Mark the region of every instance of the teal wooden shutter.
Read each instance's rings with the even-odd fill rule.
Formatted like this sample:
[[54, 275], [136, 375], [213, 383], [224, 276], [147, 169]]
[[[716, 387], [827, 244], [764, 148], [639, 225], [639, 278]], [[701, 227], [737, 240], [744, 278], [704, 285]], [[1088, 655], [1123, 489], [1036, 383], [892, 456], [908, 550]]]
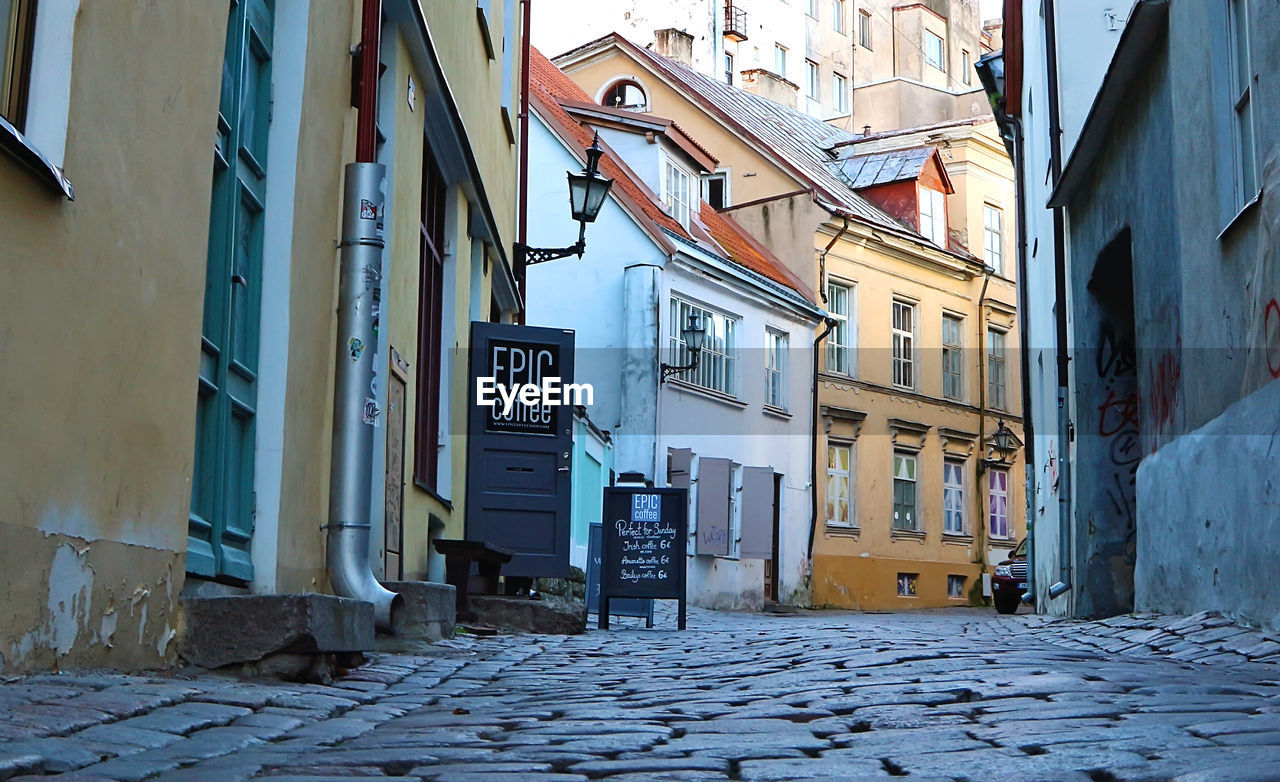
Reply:
[[266, 194], [266, 151], [270, 104], [270, 66], [273, 29], [272, 0], [233, 0], [230, 12], [217, 125], [198, 393], [195, 465], [189, 521], [188, 570], [199, 575], [251, 581], [253, 572], [249, 551], [255, 502], [253, 490], [256, 396], [261, 299], [262, 219]]

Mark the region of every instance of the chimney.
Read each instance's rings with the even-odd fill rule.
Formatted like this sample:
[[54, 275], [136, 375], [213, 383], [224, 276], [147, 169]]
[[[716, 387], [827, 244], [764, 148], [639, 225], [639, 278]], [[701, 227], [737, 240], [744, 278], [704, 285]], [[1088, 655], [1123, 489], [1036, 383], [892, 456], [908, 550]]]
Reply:
[[692, 63], [693, 36], [685, 31], [674, 28], [666, 28], [653, 31], [656, 39], [654, 48], [657, 53], [691, 67]]
[[741, 88], [750, 93], [793, 109], [797, 108], [798, 85], [794, 84], [769, 70], [758, 68], [741, 71]]

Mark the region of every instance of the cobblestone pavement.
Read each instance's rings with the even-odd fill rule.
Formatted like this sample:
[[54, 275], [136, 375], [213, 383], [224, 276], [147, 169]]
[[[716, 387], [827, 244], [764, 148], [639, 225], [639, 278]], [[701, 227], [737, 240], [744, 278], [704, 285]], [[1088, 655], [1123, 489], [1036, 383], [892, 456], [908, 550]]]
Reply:
[[[687, 632], [675, 632], [668, 613], [654, 630], [627, 628], [572, 637], [524, 636], [462, 637], [417, 654], [382, 655], [330, 686], [243, 681], [222, 676], [58, 675], [23, 677], [0, 687], [0, 776], [64, 772], [67, 779], [251, 780], [350, 780], [353, 776], [444, 782], [607, 779], [611, 782], [886, 778], [1002, 780], [1280, 780], [1280, 666], [1220, 658], [1205, 665], [1154, 653], [1125, 633], [1179, 632], [1140, 616], [1107, 624], [1047, 622], [1043, 617], [998, 617], [988, 609], [888, 613], [801, 612], [794, 615], [724, 614], [692, 610]], [[1097, 648], [1124, 642], [1145, 657]], [[1202, 643], [1221, 643], [1220, 631]]]

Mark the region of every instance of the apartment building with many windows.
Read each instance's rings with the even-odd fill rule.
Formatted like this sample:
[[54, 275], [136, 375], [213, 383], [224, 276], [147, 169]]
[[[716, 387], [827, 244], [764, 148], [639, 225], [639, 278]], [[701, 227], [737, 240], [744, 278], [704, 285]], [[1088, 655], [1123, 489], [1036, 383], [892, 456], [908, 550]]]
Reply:
[[864, 608], [939, 606], [981, 600], [983, 573], [1019, 542], [1023, 521], [1020, 461], [995, 464], [990, 437], [1002, 421], [1020, 433], [1015, 297], [1013, 282], [986, 272], [986, 262], [958, 240], [964, 231], [982, 232], [982, 211], [965, 202], [948, 169], [946, 144], [922, 142], [900, 152], [862, 151], [856, 145], [863, 137], [701, 75], [678, 62], [616, 36], [608, 36], [558, 58], [562, 68], [590, 94], [603, 94], [622, 78], [645, 84], [647, 105], [717, 151], [716, 176], [723, 175], [733, 201], [723, 210], [800, 277], [815, 286], [828, 317], [817, 351], [814, 492], [809, 564], [814, 604]]

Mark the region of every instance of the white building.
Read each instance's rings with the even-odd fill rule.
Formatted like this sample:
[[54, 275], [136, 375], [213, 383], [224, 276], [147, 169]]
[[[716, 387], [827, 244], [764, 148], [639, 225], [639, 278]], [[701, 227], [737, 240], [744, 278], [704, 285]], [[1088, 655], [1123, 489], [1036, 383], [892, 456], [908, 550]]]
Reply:
[[[527, 323], [575, 329], [577, 382], [594, 385], [591, 419], [614, 439], [614, 473], [639, 472], [656, 485], [691, 488], [688, 586], [691, 603], [719, 608], [760, 608], [767, 599], [799, 604], [807, 601], [811, 519], [812, 341], [822, 314], [807, 287], [764, 248], [698, 198], [699, 174], [715, 170], [716, 159], [673, 123], [656, 117], [600, 107], [536, 51], [531, 68], [529, 243], [537, 247], [567, 246], [577, 237], [564, 200], [564, 171], [580, 169], [595, 131], [605, 152], [600, 170], [616, 183], [597, 220], [587, 230], [587, 254], [529, 267], [527, 285]], [[695, 313], [708, 330], [697, 368], [664, 379], [661, 364], [684, 365], [688, 358], [679, 329]]]

